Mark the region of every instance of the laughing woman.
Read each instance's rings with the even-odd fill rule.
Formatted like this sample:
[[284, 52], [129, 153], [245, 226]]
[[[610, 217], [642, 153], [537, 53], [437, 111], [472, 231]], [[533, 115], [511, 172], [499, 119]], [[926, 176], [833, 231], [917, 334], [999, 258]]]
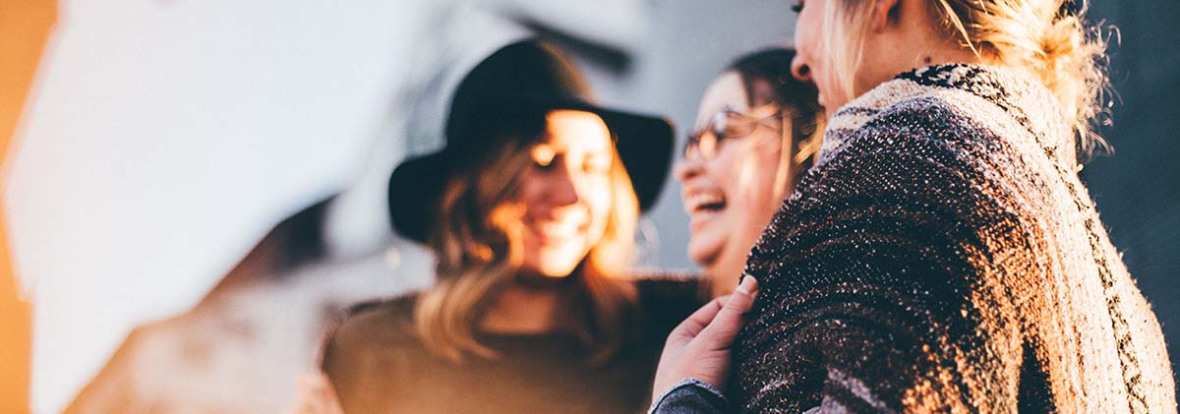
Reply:
[[791, 65], [795, 52], [789, 49], [773, 48], [742, 56], [732, 64], [710, 85], [701, 101], [696, 130], [689, 138], [675, 176], [683, 184], [682, 201], [691, 219], [688, 253], [694, 262], [702, 266], [715, 297], [734, 292], [750, 250], [786, 196], [791, 193], [804, 173], [813, 163], [822, 139], [822, 112], [816, 100], [815, 86], [792, 78]]
[[[745, 273], [761, 285], [758, 300], [751, 305], [752, 286], [739, 290], [724, 310], [704, 308], [673, 333], [657, 374], [657, 412], [719, 412], [731, 403], [748, 412], [969, 412], [1176, 413], [1173, 377], [1160, 326], [1115, 249], [1077, 172], [1085, 152], [1101, 144], [1088, 128], [1105, 84], [1102, 40], [1083, 18], [1084, 0], [800, 0], [796, 30], [796, 76], [816, 82], [821, 104], [832, 110], [819, 160], [779, 211], [752, 251]], [[737, 380], [725, 395], [727, 359], [733, 353]], [[749, 321], [733, 342], [740, 313], [749, 309]]]
[[543, 42], [525, 41], [501, 48], [473, 69], [456, 91], [448, 120], [446, 148], [437, 153], [405, 162], [394, 173], [390, 182], [391, 213], [396, 229], [405, 236], [429, 243], [438, 258], [438, 284], [422, 293], [357, 308], [332, 337], [324, 352], [323, 367], [345, 413], [634, 413], [646, 406], [656, 361], [667, 332], [700, 303], [696, 285], [683, 280], [627, 280], [625, 273], [638, 214], [655, 202], [670, 158], [671, 130], [666, 121], [602, 109], [592, 103], [581, 75], [555, 48]]

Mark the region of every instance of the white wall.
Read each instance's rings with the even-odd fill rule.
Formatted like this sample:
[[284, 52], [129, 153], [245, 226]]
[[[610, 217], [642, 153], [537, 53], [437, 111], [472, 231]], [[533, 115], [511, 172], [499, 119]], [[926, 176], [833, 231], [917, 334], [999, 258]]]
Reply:
[[55, 39], [47, 50], [31, 104], [18, 137], [7, 196], [16, 269], [35, 300], [33, 382], [33, 408], [38, 413], [57, 412], [99, 368], [133, 325], [188, 309], [276, 221], [316, 199], [345, 186], [360, 173], [373, 139], [377, 138], [402, 63], [411, 50], [405, 40], [412, 25], [400, 20], [413, 10], [406, 4], [381, 0], [330, 2], [303, 0], [188, 0], [63, 1]]

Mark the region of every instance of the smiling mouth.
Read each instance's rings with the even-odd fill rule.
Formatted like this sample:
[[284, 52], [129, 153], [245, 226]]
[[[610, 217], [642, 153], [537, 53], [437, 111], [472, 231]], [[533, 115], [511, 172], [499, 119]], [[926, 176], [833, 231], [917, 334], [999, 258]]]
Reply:
[[535, 222], [529, 226], [531, 230], [542, 243], [549, 244], [563, 243], [573, 240], [583, 233], [587, 226], [570, 223], [560, 222]]
[[685, 209], [687, 213], [692, 214], [717, 212], [723, 210], [726, 206], [726, 200], [723, 194], [719, 193], [701, 193], [689, 197], [685, 202]]
[[560, 223], [542, 223], [537, 226], [539, 232], [544, 235], [550, 237], [562, 238], [575, 236], [579, 230], [579, 226], [570, 224]]

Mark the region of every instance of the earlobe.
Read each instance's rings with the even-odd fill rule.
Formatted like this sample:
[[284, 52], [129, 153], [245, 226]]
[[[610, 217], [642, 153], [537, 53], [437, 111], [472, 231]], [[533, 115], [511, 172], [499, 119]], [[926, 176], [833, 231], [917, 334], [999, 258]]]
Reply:
[[882, 31], [888, 28], [891, 19], [895, 18], [900, 11], [901, 3], [902, 0], [875, 0], [876, 4], [871, 16], [872, 24], [872, 28], [876, 31]]
[[809, 67], [803, 61], [800, 54], [797, 53], [792, 60], [791, 65], [791, 73], [793, 77], [801, 82], [808, 83], [812, 82], [813, 80]]

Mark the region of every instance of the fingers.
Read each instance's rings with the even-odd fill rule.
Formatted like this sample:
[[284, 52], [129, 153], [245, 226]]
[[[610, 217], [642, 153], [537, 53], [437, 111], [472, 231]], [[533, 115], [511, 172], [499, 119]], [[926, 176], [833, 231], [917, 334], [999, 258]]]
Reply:
[[734, 338], [741, 328], [743, 323], [742, 316], [752, 308], [757, 292], [757, 279], [746, 275], [736, 290], [729, 298], [707, 326], [700, 331], [698, 339], [704, 342], [711, 349], [727, 349], [732, 345]]
[[690, 339], [696, 337], [715, 317], [722, 308], [725, 301], [728, 295], [716, 298], [705, 304], [678, 325], [672, 332], [669, 337], [682, 337]]
[[758, 289], [758, 282], [753, 276], [746, 276], [739, 285], [728, 301], [725, 304], [724, 308], [729, 310], [736, 311], [738, 316], [748, 311], [752, 308]]

